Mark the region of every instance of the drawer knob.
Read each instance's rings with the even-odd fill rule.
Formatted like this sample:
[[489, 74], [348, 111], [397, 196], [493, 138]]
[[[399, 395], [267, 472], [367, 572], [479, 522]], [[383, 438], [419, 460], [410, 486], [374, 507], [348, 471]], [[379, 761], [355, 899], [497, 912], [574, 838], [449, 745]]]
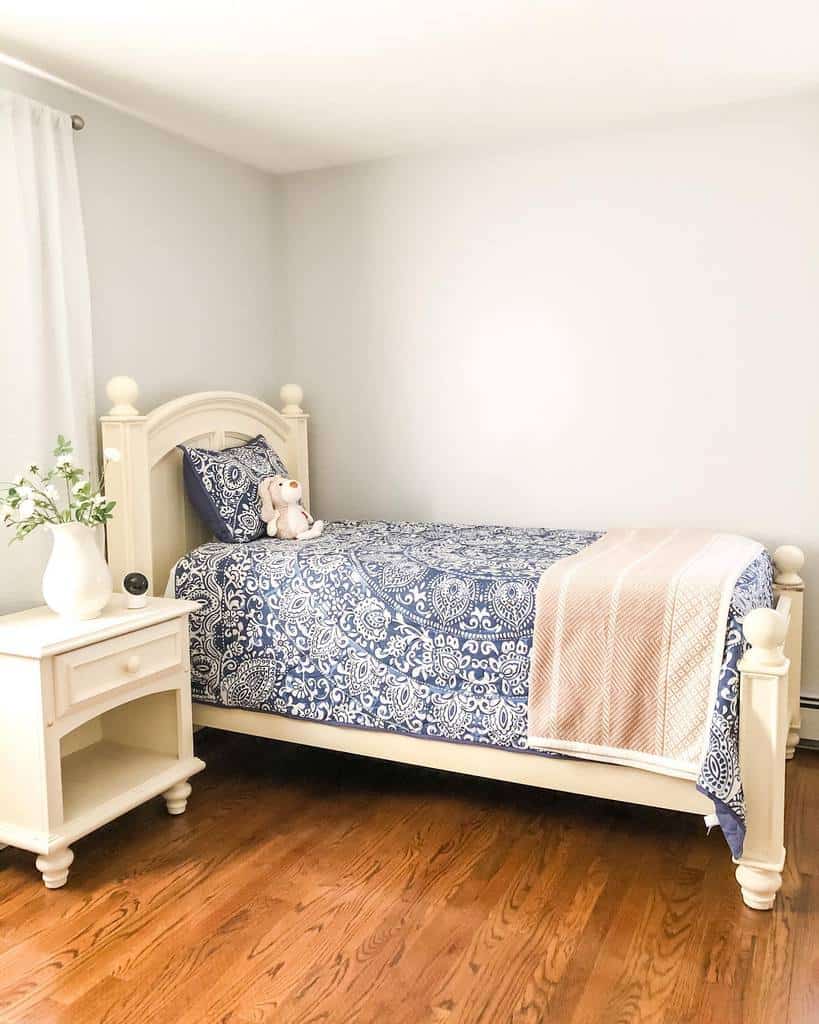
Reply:
[[127, 660], [125, 666], [126, 671], [130, 674], [135, 674], [139, 669], [141, 664], [140, 659], [137, 655], [131, 655]]

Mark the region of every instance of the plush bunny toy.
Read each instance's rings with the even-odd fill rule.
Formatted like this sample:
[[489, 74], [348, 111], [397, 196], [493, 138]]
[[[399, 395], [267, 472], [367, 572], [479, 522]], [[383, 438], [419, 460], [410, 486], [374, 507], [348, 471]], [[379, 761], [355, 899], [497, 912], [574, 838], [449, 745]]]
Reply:
[[260, 481], [258, 489], [262, 504], [261, 518], [267, 525], [267, 535], [288, 540], [305, 540], [321, 536], [323, 529], [323, 521], [314, 521], [301, 504], [302, 488], [298, 481], [279, 476], [265, 478]]

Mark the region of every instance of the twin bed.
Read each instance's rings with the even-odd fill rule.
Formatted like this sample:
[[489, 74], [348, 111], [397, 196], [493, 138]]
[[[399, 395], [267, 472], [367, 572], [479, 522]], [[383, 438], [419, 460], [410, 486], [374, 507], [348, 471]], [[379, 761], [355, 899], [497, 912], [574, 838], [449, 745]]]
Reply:
[[303, 486], [305, 504], [310, 503], [306, 418], [297, 386], [282, 388], [282, 413], [251, 397], [229, 393], [206, 393], [179, 398], [142, 417], [136, 410], [137, 386], [126, 377], [108, 383], [113, 409], [102, 419], [103, 445], [120, 448], [123, 458], [109, 469], [108, 492], [119, 504], [108, 530], [108, 557], [116, 580], [133, 570], [144, 572], [159, 591], [200, 603], [190, 619], [194, 723], [431, 767], [710, 816], [716, 813], [738, 865], [737, 876], [746, 904], [760, 910], [773, 906], [782, 873], [785, 763], [798, 741], [802, 604], [801, 551], [788, 546], [776, 550], [773, 564], [764, 551], [748, 561], [733, 587], [706, 745], [696, 777], [533, 750], [527, 739], [527, 706], [537, 587], [544, 570], [589, 548], [602, 534], [587, 531], [383, 522], [327, 524], [323, 537], [305, 542], [259, 539], [244, 543], [214, 542], [184, 494], [180, 444], [223, 450], [261, 434]]

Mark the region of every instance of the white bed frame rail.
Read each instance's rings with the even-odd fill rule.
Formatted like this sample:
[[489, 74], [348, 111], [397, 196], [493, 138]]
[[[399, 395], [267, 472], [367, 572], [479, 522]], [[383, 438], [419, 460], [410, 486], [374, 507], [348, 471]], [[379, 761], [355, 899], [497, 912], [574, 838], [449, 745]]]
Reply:
[[[180, 454], [176, 446], [184, 443], [220, 449], [261, 434], [283, 457], [291, 473], [302, 482], [306, 505], [309, 501], [307, 416], [301, 408], [302, 390], [295, 384], [281, 388], [282, 411], [278, 412], [259, 399], [231, 392], [208, 392], [177, 398], [142, 416], [136, 408], [138, 389], [132, 378], [115, 377], [106, 386], [113, 407], [101, 420], [103, 446], [119, 448], [122, 460], [108, 464], [106, 487], [108, 495], [118, 503], [114, 517], [107, 525], [108, 557], [117, 587], [127, 572], [140, 571], [148, 576], [154, 592], [162, 592], [173, 564], [185, 553], [210, 538], [184, 495]], [[747, 906], [770, 910], [781, 885], [784, 860], [785, 765], [799, 742], [801, 657], [804, 582], [799, 574], [805, 559], [800, 549], [786, 544], [774, 552], [777, 609], [757, 609], [744, 618], [744, 633], [749, 645], [740, 663], [740, 735], [741, 767], [747, 814], [747, 840], [735, 873]], [[256, 712], [194, 704], [193, 720], [196, 724], [434, 768], [598, 797], [704, 815], [713, 812], [711, 801], [698, 792], [693, 782], [625, 766], [539, 756], [329, 725]]]

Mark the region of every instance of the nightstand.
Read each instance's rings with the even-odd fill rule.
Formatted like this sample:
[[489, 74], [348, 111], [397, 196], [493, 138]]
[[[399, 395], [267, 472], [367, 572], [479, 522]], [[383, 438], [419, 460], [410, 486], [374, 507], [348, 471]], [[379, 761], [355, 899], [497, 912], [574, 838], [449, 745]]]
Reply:
[[115, 595], [100, 617], [86, 621], [65, 620], [44, 607], [0, 617], [0, 843], [39, 853], [35, 863], [47, 888], [64, 886], [73, 857], [69, 844], [147, 800], [163, 793], [169, 814], [183, 814], [191, 788], [186, 779], [205, 768], [204, 762], [193, 756], [189, 662], [188, 615], [198, 607], [192, 602], [152, 598], [143, 609], [128, 610], [123, 595]]

